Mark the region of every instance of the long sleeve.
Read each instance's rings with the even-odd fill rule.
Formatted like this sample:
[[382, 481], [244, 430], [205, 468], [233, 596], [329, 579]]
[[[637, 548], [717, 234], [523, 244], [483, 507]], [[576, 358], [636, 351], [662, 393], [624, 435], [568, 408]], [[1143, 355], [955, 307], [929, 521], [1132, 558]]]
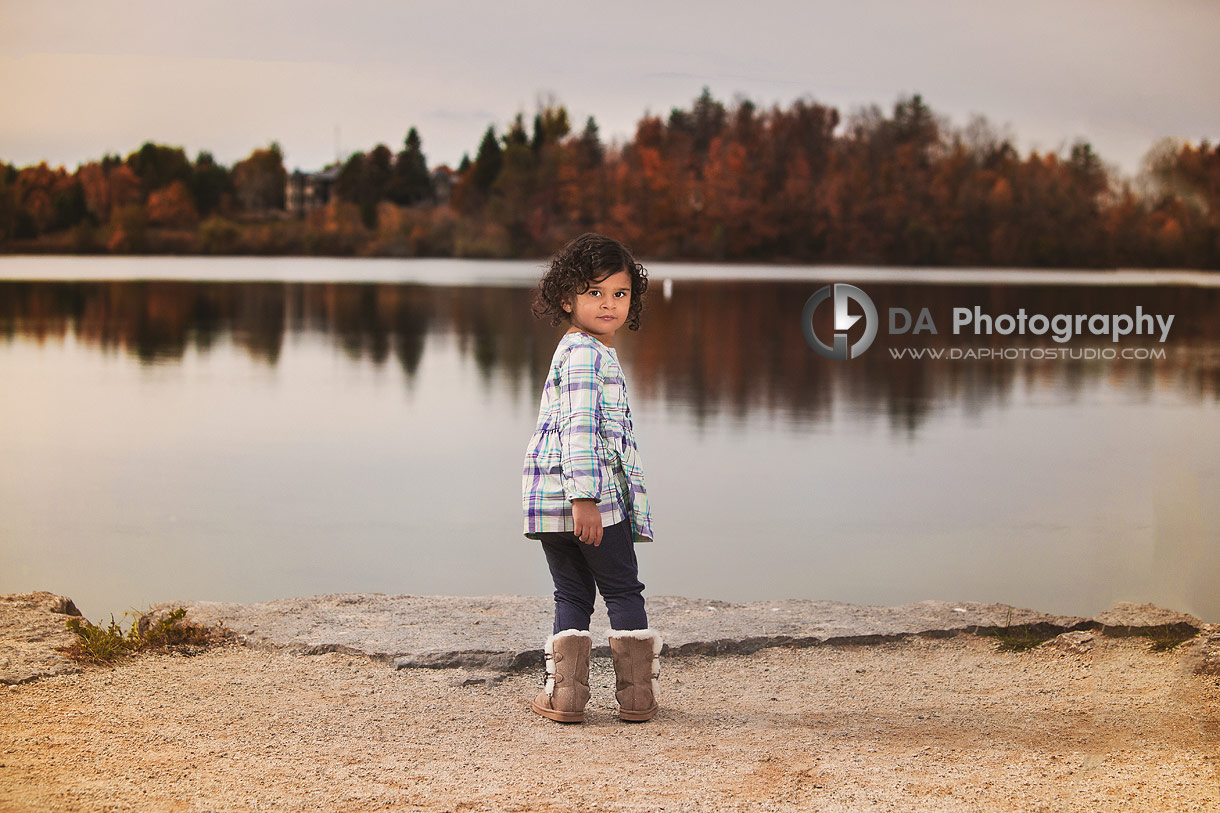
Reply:
[[559, 422], [564, 495], [568, 501], [580, 498], [589, 498], [601, 501], [602, 485], [596, 446], [601, 397], [604, 380], [601, 357], [595, 349], [586, 345], [575, 344], [559, 369]]

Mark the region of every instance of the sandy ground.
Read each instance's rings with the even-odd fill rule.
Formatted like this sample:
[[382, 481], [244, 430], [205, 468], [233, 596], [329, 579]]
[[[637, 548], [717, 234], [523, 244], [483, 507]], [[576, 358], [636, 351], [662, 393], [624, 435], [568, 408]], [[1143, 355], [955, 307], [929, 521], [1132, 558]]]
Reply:
[[1049, 649], [1000, 654], [991, 639], [966, 635], [941, 640], [915, 639], [874, 646], [767, 649], [751, 655], [662, 659], [661, 712], [648, 724], [622, 724], [613, 713], [613, 670], [607, 659], [595, 659], [588, 719], [581, 725], [560, 725], [532, 714], [527, 706], [539, 687], [537, 673], [511, 675], [499, 683], [459, 686], [466, 674], [457, 670], [404, 669], [342, 654], [299, 656], [229, 646], [194, 657], [149, 655], [114, 670], [98, 669], [0, 689], [0, 810], [380, 810], [633, 811], [762, 810], [1220, 810], [1220, 678], [1192, 673], [1181, 651], [1151, 652], [1145, 639], [1099, 638], [1093, 651], [1081, 654]]

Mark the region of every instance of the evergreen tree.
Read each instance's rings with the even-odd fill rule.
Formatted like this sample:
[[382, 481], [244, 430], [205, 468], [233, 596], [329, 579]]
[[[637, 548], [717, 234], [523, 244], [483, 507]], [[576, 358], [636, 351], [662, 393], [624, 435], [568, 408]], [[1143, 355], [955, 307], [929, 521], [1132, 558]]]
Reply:
[[1100, 159], [1087, 141], [1077, 141], [1072, 145], [1068, 164], [1077, 183], [1086, 194], [1096, 195], [1105, 190], [1108, 182], [1107, 176]]
[[539, 113], [534, 115], [533, 126], [533, 135], [530, 144], [531, 150], [536, 154], [539, 152], [546, 141], [546, 135], [542, 115]]
[[404, 141], [404, 150], [398, 153], [393, 168], [393, 174], [387, 192], [388, 199], [402, 206], [434, 201], [435, 195], [432, 180], [421, 148], [422, 142], [416, 128], [411, 127]]
[[190, 181], [188, 185], [197, 210], [201, 216], [206, 217], [219, 208], [225, 195], [233, 193], [233, 183], [229, 171], [223, 166], [216, 163], [211, 153], [202, 150], [198, 155], [194, 164]]
[[178, 180], [189, 183], [192, 172], [191, 164], [181, 148], [158, 145], [151, 142], [145, 142], [139, 150], [130, 154], [125, 161], [140, 179], [146, 192], [162, 188]]
[[524, 126], [522, 113], [518, 113], [503, 140], [505, 148], [516, 146], [527, 146], [529, 142]]
[[533, 121], [533, 135], [530, 144], [532, 150], [536, 155], [545, 144], [558, 142], [571, 132], [571, 128], [567, 112], [563, 105], [546, 107], [536, 114]]
[[362, 220], [367, 227], [374, 228], [377, 222], [377, 203], [385, 198], [392, 177], [392, 152], [383, 144], [378, 144], [370, 153], [354, 153], [343, 166], [336, 181], [336, 193], [341, 200], [358, 204]]
[[604, 148], [600, 141], [598, 127], [593, 116], [589, 116], [584, 129], [577, 143], [578, 152], [585, 165], [590, 167], [603, 165], [605, 157]]
[[672, 108], [667, 127], [671, 132], [689, 137], [692, 151], [695, 155], [705, 155], [712, 140], [724, 130], [727, 122], [727, 112], [723, 104], [712, 97], [709, 88], [705, 86], [690, 112], [677, 108]]
[[484, 135], [477, 154], [473, 167], [474, 174], [473, 179], [474, 185], [483, 192], [487, 192], [495, 181], [500, 172], [502, 164], [502, 151], [493, 126], [489, 126]]
[[365, 156], [364, 152], [356, 152], [351, 155], [343, 165], [335, 182], [335, 193], [340, 200], [351, 202], [357, 202], [360, 193], [361, 181], [364, 169]]
[[393, 173], [393, 154], [385, 144], [378, 144], [367, 156], [365, 164], [365, 174], [362, 185], [362, 200], [371, 201], [374, 205], [385, 198]]

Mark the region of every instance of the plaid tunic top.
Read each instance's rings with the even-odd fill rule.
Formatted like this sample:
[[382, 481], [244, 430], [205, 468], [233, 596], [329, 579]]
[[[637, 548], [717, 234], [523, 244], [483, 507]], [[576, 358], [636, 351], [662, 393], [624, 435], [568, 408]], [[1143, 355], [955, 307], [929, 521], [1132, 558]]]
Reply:
[[537, 426], [526, 450], [523, 473], [524, 536], [537, 539], [540, 532], [575, 531], [570, 500], [589, 497], [597, 501], [604, 528], [631, 516], [634, 542], [652, 541], [651, 519], [640, 456], [634, 435], [624, 377], [615, 351], [584, 332], [571, 332], [560, 338], [543, 390]]

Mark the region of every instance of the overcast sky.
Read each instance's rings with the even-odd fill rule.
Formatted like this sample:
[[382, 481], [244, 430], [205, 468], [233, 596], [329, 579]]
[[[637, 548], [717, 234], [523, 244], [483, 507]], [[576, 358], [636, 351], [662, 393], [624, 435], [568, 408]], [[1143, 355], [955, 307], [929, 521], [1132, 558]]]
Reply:
[[335, 158], [383, 142], [398, 151], [409, 126], [418, 126], [429, 165], [457, 163], [465, 151], [473, 155], [488, 124], [501, 132], [519, 110], [530, 120], [541, 98], [565, 104], [577, 129], [593, 114], [606, 140], [630, 138], [641, 115], [689, 106], [705, 85], [726, 104], [743, 95], [761, 107], [788, 106], [800, 96], [835, 106], [843, 113], [874, 103], [889, 112], [898, 96], [915, 92], [958, 127], [979, 113], [1014, 136], [1020, 149], [1057, 150], [1082, 137], [1123, 173], [1134, 174], [1144, 153], [1162, 136], [1220, 142], [1220, 6], [1215, 0], [1007, 0], [724, 2], [713, 0], [585, 2], [455, 2], [267, 0], [127, 0], [0, 0], [0, 159], [23, 165], [43, 160], [72, 167], [112, 151], [125, 155], [147, 140], [211, 152], [226, 165], [277, 139], [291, 168], [316, 169]]

